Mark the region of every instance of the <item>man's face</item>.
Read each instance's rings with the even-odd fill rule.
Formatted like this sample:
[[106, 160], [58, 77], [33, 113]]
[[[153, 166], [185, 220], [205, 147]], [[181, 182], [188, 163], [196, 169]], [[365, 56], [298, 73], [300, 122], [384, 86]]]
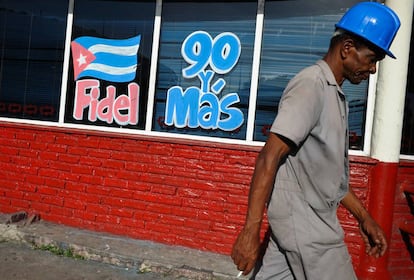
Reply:
[[374, 74], [376, 71], [376, 63], [384, 58], [384, 54], [379, 54], [365, 46], [362, 46], [357, 49], [354, 45], [350, 51], [350, 55], [346, 59], [344, 66], [344, 77], [349, 80], [353, 84], [359, 84], [364, 80], [368, 79], [370, 74]]

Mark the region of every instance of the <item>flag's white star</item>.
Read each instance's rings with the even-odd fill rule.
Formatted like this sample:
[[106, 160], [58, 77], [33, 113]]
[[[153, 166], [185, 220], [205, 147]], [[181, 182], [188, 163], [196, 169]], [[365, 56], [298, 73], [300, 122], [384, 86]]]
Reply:
[[86, 56], [81, 53], [80, 52], [79, 57], [77, 60], [78, 62], [78, 66], [80, 66], [86, 63], [86, 57], [88, 56]]

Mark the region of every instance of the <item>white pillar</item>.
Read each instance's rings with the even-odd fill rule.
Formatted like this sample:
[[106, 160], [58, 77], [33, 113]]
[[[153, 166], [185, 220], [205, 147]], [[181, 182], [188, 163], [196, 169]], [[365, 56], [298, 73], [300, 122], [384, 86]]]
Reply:
[[378, 77], [375, 106], [371, 146], [371, 156], [383, 162], [399, 162], [405, 98], [409, 57], [411, 33], [413, 14], [414, 0], [386, 0], [385, 4], [395, 11], [399, 17], [401, 22], [401, 26], [397, 34], [391, 47], [391, 50], [398, 59], [394, 59], [387, 57], [381, 61], [378, 68]]

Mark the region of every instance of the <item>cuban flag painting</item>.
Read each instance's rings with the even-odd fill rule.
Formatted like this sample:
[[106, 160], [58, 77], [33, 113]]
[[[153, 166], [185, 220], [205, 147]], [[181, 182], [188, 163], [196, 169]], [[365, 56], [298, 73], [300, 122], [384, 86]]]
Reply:
[[138, 59], [138, 51], [140, 43], [141, 35], [126, 39], [108, 39], [86, 36], [79, 37], [71, 42], [72, 55], [73, 59], [74, 77], [75, 81], [83, 77], [91, 77], [112, 82], [128, 82], [135, 79]]

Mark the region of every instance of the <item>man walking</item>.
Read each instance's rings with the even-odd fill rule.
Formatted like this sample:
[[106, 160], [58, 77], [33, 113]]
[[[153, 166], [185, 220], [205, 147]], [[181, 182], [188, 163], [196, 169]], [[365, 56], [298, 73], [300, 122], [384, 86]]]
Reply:
[[264, 210], [267, 205], [268, 218], [272, 233], [263, 261], [263, 265], [256, 276], [257, 280], [272, 279], [347, 280], [356, 279], [351, 260], [344, 239], [344, 234], [337, 217], [336, 212], [340, 203], [353, 214], [359, 223], [367, 254], [376, 257], [382, 256], [387, 248], [386, 238], [381, 228], [373, 219], [349, 187], [348, 154], [348, 109], [346, 99], [341, 87], [346, 78], [353, 84], [358, 84], [376, 72], [376, 63], [387, 55], [395, 59], [389, 48], [400, 26], [400, 22], [396, 14], [386, 6], [375, 2], [361, 2], [350, 9], [335, 26], [336, 28], [326, 55], [314, 65], [304, 69], [289, 82], [280, 101], [278, 114], [273, 124], [267, 141], [257, 159], [249, 193], [249, 205], [244, 226], [233, 247], [232, 258], [238, 269], [246, 275], [253, 269], [259, 255], [260, 241], [260, 230]]

